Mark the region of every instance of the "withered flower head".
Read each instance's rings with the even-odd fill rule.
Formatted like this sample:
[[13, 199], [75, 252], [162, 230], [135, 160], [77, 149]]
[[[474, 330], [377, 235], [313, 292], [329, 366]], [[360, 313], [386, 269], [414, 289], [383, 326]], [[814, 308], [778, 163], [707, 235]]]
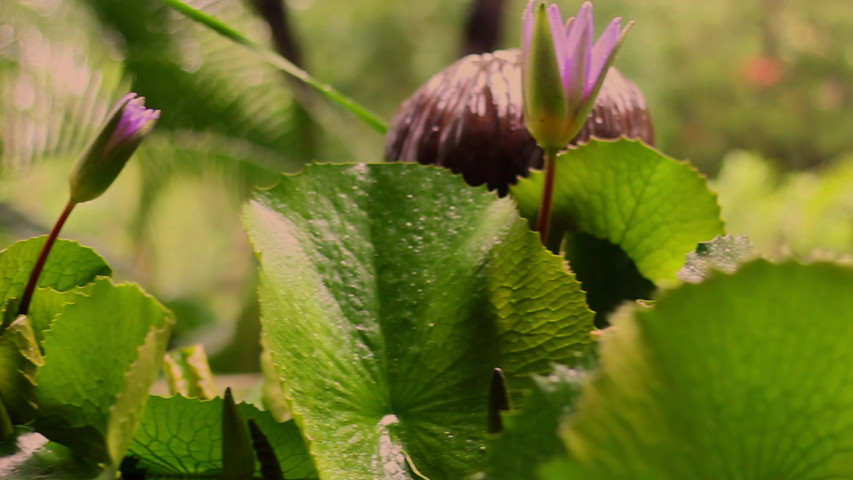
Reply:
[[[464, 57], [435, 75], [402, 104], [394, 118], [386, 136], [385, 160], [441, 165], [461, 174], [468, 183], [475, 186], [484, 184], [504, 195], [519, 176], [526, 176], [530, 168], [542, 169], [543, 153], [525, 127], [523, 116], [520, 51], [516, 49]], [[573, 144], [585, 142], [592, 136], [600, 138], [636, 137], [650, 144], [654, 143], [653, 129], [643, 94], [634, 84], [614, 68], [610, 68], [592, 110], [580, 132], [568, 143]]]

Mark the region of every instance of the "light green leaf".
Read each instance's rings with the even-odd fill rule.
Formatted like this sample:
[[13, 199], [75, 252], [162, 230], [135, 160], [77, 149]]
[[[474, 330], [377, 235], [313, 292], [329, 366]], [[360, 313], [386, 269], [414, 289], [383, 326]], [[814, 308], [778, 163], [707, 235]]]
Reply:
[[[684, 262], [684, 256], [695, 248], [698, 243], [710, 240], [724, 232], [716, 196], [707, 189], [705, 178], [688, 164], [671, 159], [637, 141], [623, 140], [613, 141], [591, 141], [586, 145], [563, 154], [558, 159], [553, 208], [554, 222], [558, 225], [606, 240], [625, 251], [643, 276], [656, 283], [672, 281]], [[541, 172], [533, 172], [529, 178], [521, 180], [513, 191], [526, 218], [534, 218], [539, 206], [543, 179]]]
[[[135, 467], [152, 475], [196, 476], [201, 477], [219, 475], [223, 473], [222, 458], [222, 398], [205, 401], [176, 396], [166, 398], [151, 396], [143, 420], [130, 448], [128, 455], [138, 461]], [[299, 480], [316, 479], [317, 475], [298, 429], [293, 421], [282, 423], [275, 421], [269, 412], [261, 411], [249, 404], [238, 404], [237, 408], [245, 419], [253, 418], [275, 448], [275, 453], [288, 480]]]
[[121, 461], [130, 444], [134, 434], [140, 422], [148, 397], [148, 393], [158, 373], [162, 358], [175, 322], [169, 311], [163, 311], [167, 315], [164, 322], [159, 326], [155, 324], [150, 328], [141, 345], [137, 349], [137, 356], [124, 375], [124, 384], [122, 390], [116, 394], [114, 402], [109, 408], [109, 417], [107, 427], [107, 444], [111, 458], [116, 465]]
[[[92, 282], [96, 276], [109, 276], [112, 272], [103, 259], [90, 248], [82, 246], [76, 242], [58, 239], [53, 247], [37, 284], [40, 287], [50, 287], [59, 291], [67, 291], [75, 287]], [[0, 298], [4, 309], [8, 308], [7, 302], [13, 298], [20, 298], [47, 236], [42, 236], [20, 241], [0, 252]], [[14, 314], [11, 309], [8, 314]]]
[[43, 288], [37, 288], [33, 296], [32, 301], [27, 316], [39, 345], [44, 340], [44, 332], [49, 329], [56, 316], [61, 312], [65, 305], [74, 303], [79, 295], [89, 295], [94, 284], [90, 283], [80, 287], [76, 287], [64, 292], [60, 292], [49, 287]]
[[9, 417], [13, 424], [19, 425], [28, 423], [34, 419], [37, 407], [36, 398], [35, 377], [37, 368], [43, 365], [43, 358], [30, 324], [25, 316], [19, 316], [0, 336], [0, 400], [8, 413]]
[[243, 218], [261, 263], [261, 301], [265, 340], [291, 403], [293, 415], [301, 423], [322, 478], [414, 478], [417, 470], [429, 478], [460, 478], [475, 471], [483, 459], [490, 377], [495, 367], [501, 367], [516, 391], [529, 373], [548, 372], [552, 361], [569, 362], [588, 345], [592, 315], [576, 280], [564, 270], [561, 259], [547, 253], [517, 213], [511, 200], [465, 185], [461, 179], [442, 169], [403, 164], [378, 165], [326, 165], [309, 167], [299, 176], [284, 176], [276, 188], [260, 192]]
[[55, 441], [63, 443], [83, 454], [99, 461], [114, 464], [120, 460], [143, 411], [148, 391], [161, 361], [174, 320], [165, 308], [134, 285], [114, 285], [107, 279], [100, 279], [95, 282], [90, 296], [78, 296], [76, 302], [65, 307], [45, 334], [43, 344], [45, 365], [40, 368], [36, 376], [40, 413], [36, 425], [38, 431]]
[[850, 347], [853, 342], [853, 270], [832, 264], [774, 264], [758, 261], [744, 265], [733, 275], [719, 274], [699, 284], [687, 284], [662, 296], [653, 308], [623, 310], [614, 323], [615, 330], [604, 337], [601, 354], [602, 373], [583, 387], [582, 397], [563, 434], [578, 475], [569, 478], [618, 480], [623, 479], [740, 479], [765, 480], [844, 478], [853, 476], [853, 357]]

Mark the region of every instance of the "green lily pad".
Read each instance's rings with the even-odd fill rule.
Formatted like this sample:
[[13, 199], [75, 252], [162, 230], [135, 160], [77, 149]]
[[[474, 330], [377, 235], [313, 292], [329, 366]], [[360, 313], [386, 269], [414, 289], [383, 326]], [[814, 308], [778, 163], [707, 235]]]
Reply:
[[[698, 243], [708, 241], [724, 233], [716, 196], [707, 188], [706, 179], [687, 163], [674, 160], [639, 142], [624, 139], [615, 141], [594, 141], [558, 156], [553, 205], [553, 221], [556, 227], [584, 233], [607, 241], [621, 248], [633, 261], [641, 275], [657, 284], [674, 281], [676, 274], [684, 263], [686, 254], [694, 250]], [[540, 172], [533, 172], [529, 178], [521, 180], [513, 190], [523, 214], [528, 218], [534, 218], [539, 207], [544, 175]]]
[[662, 296], [651, 309], [632, 308], [621, 311], [602, 343], [600, 374], [585, 385], [575, 411], [562, 432], [572, 461], [555, 466], [546, 478], [621, 479], [762, 479], [850, 478], [853, 474], [853, 378], [851, 345], [853, 341], [853, 270], [832, 264], [774, 264], [758, 261], [744, 265], [733, 275], [717, 274], [699, 284], [687, 284]]
[[[82, 246], [76, 242], [58, 239], [52, 249], [37, 283], [38, 287], [49, 287], [59, 291], [66, 291], [91, 282], [98, 276], [108, 276], [112, 273], [110, 268], [101, 257], [90, 248]], [[36, 261], [47, 237], [42, 236], [20, 241], [0, 252], [0, 294], [4, 316], [12, 315], [9, 321], [14, 319], [14, 312], [5, 313], [10, 299], [20, 299]]]
[[260, 293], [265, 341], [297, 421], [301, 424], [322, 477], [354, 479], [462, 478], [480, 468], [484, 455], [490, 378], [495, 367], [502, 368], [516, 394], [530, 373], [548, 373], [552, 362], [569, 362], [588, 345], [592, 317], [576, 279], [565, 271], [562, 260], [546, 252], [516, 211], [511, 199], [501, 199], [482, 188], [472, 188], [446, 170], [405, 164], [378, 165], [321, 165], [309, 167], [299, 176], [284, 176], [275, 188], [259, 192], [243, 219], [261, 264]]

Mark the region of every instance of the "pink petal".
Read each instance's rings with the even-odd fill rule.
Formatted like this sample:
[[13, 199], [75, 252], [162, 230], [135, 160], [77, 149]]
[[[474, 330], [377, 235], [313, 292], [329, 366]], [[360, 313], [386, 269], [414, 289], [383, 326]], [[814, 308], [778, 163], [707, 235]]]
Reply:
[[567, 46], [570, 54], [563, 70], [563, 79], [570, 104], [580, 102], [585, 96], [592, 46], [593, 21], [592, 14], [592, 6], [591, 2], [585, 2], [581, 7], [577, 17], [568, 25], [567, 40]]
[[120, 103], [122, 111], [119, 121], [106, 146], [104, 151], [110, 151], [119, 145], [144, 132], [150, 123], [160, 117], [160, 111], [146, 108], [144, 104], [145, 97], [137, 97], [134, 92], [123, 97]]
[[621, 32], [621, 18], [614, 18], [596, 42], [592, 52], [592, 61], [586, 88], [587, 88], [586, 94], [588, 95], [594, 87], [599, 77], [604, 73], [603, 70], [609, 59], [613, 54], [618, 43]]
[[524, 55], [529, 54], [531, 44], [532, 32], [534, 24], [534, 5], [539, 0], [529, 0], [523, 14], [522, 45], [522, 51]]
[[555, 53], [559, 70], [565, 83], [565, 76], [563, 73], [566, 66], [568, 56], [570, 52], [568, 44], [564, 33], [563, 20], [560, 9], [556, 4], [552, 4], [547, 9], [548, 20], [553, 40]]

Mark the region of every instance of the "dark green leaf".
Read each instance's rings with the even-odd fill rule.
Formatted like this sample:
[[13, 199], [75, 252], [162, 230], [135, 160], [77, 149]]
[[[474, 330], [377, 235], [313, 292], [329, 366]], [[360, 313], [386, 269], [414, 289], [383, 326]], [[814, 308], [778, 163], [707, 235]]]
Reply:
[[249, 419], [248, 424], [251, 435], [252, 442], [261, 471], [262, 480], [284, 480], [283, 473], [279, 462], [275, 454], [275, 451], [267, 438], [254, 419]]
[[243, 46], [262, 54], [267, 62], [284, 72], [302, 81], [355, 115], [369, 126], [381, 134], [385, 133], [387, 127], [384, 122], [366, 108], [342, 94], [330, 85], [321, 82], [313, 78], [309, 74], [281, 56], [274, 53], [261, 46], [230, 26], [218, 19], [179, 0], [163, 0], [168, 4], [193, 20], [202, 24], [221, 35]]
[[18, 425], [30, 423], [35, 417], [37, 407], [35, 379], [36, 370], [44, 363], [41, 352], [30, 324], [25, 316], [19, 316], [0, 336], [0, 400], [12, 423]]
[[656, 288], [655, 284], [643, 276], [638, 272], [635, 264], [621, 248], [605, 240], [583, 233], [570, 233], [565, 238], [565, 254], [571, 268], [587, 293], [587, 301], [591, 309], [596, 312], [596, 326], [603, 328], [608, 325], [607, 318], [612, 310], [627, 300], [650, 299]]
[[566, 450], [559, 435], [558, 427], [565, 416], [571, 412], [571, 406], [580, 393], [580, 372], [558, 365], [552, 374], [542, 377], [534, 377], [535, 383], [522, 411], [513, 412], [504, 415], [505, 431], [490, 442], [489, 459], [486, 478], [492, 480], [534, 480], [538, 478], [538, 469], [547, 461], [565, 456]]
[[482, 460], [488, 413], [489, 380], [495, 366], [503, 369], [511, 387], [520, 388], [526, 374], [549, 371], [551, 362], [570, 362], [588, 343], [592, 316], [575, 279], [565, 272], [561, 260], [546, 252], [516, 213], [512, 200], [469, 186], [446, 170], [403, 164], [384, 165], [312, 166], [300, 175], [283, 177], [278, 187], [262, 192], [245, 213], [245, 223], [261, 263], [261, 299], [265, 339], [296, 418], [301, 420], [320, 471], [330, 478], [414, 478], [416, 469], [431, 478], [460, 478], [475, 471]]
[[245, 421], [236, 406], [229, 387], [225, 392], [222, 409], [222, 457], [223, 479], [228, 480], [243, 480], [251, 477], [254, 471], [254, 452], [248, 427]]
[[[161, 0], [95, 0], [87, 3], [101, 18], [105, 25], [120, 32], [127, 46], [126, 70], [133, 75], [133, 90], [145, 94], [148, 105], [165, 111], [158, 123], [157, 130], [183, 151], [182, 156], [190, 153], [197, 161], [217, 162], [240, 163], [242, 175], [258, 173], [254, 157], [272, 158], [271, 171], [292, 170], [311, 157], [314, 147], [306, 143], [306, 125], [300, 125], [292, 95], [279, 72], [265, 64], [263, 57], [231, 42], [173, 12]], [[240, 3], [223, 2], [218, 5], [217, 13], [243, 30], [262, 37], [255, 27], [257, 19]], [[187, 168], [182, 162], [154, 162], [158, 168]], [[171, 49], [181, 54], [162, 55]]]

